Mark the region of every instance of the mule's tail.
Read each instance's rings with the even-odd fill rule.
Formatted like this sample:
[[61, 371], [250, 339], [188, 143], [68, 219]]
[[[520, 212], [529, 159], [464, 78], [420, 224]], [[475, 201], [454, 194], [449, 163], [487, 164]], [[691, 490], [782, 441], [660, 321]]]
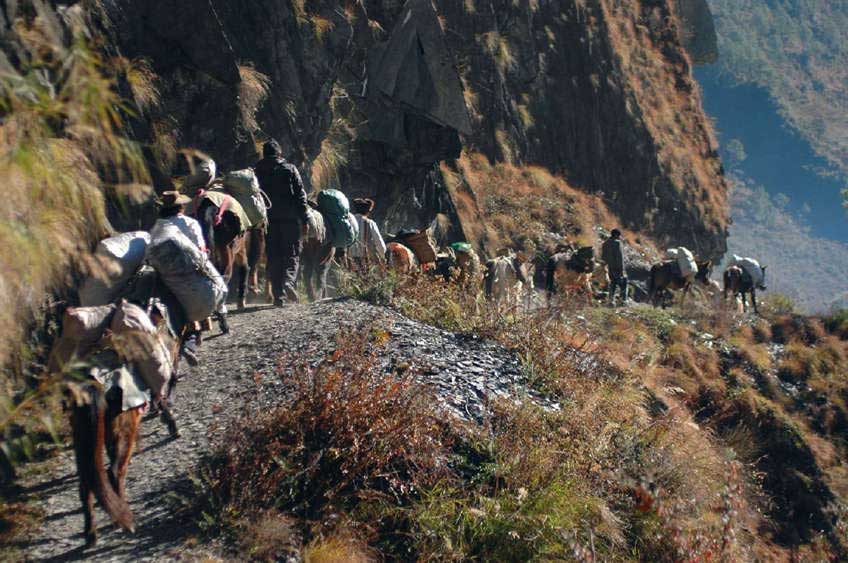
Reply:
[[116, 524], [129, 531], [134, 531], [134, 517], [126, 500], [120, 497], [113, 488], [107, 476], [104, 463], [106, 398], [101, 387], [97, 385], [90, 385], [88, 389], [91, 400], [86, 404], [73, 407], [73, 428], [75, 453], [79, 478], [88, 488], [94, 492], [98, 502]]

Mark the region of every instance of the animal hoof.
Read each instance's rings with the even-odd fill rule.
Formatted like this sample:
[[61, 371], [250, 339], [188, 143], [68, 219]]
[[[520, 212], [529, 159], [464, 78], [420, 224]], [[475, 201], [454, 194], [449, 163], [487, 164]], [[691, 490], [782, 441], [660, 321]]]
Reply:
[[97, 537], [96, 533], [86, 533], [85, 536], [85, 546], [86, 548], [93, 547], [96, 545], [97, 541]]
[[243, 299], [239, 301], [237, 305], [238, 310], [243, 310], [246, 308], [247, 304], [245, 299]]

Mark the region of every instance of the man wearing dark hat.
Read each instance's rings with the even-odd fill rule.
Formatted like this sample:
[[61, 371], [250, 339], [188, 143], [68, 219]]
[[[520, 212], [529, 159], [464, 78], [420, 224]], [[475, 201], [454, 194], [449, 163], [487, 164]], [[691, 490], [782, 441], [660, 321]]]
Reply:
[[261, 188], [267, 195], [271, 204], [268, 214], [268, 235], [266, 241], [266, 251], [268, 258], [268, 269], [275, 306], [283, 306], [283, 297], [290, 302], [297, 302], [297, 295], [295, 290], [302, 247], [302, 237], [308, 221], [307, 206], [307, 197], [298, 169], [283, 158], [281, 145], [272, 139], [263, 146], [263, 157], [254, 168]]

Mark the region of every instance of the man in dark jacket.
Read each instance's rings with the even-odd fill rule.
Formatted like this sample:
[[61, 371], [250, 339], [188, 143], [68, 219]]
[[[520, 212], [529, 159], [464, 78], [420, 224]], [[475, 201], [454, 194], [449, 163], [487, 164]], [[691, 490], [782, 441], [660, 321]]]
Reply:
[[619, 229], [613, 229], [610, 237], [606, 240], [602, 246], [602, 254], [601, 258], [606, 264], [608, 275], [610, 279], [609, 292], [609, 300], [611, 305], [615, 305], [615, 296], [616, 288], [620, 288], [621, 302], [625, 303], [627, 299], [627, 279], [625, 272], [623, 250], [623, 244], [621, 240], [621, 233]]
[[263, 146], [263, 157], [254, 168], [261, 188], [267, 195], [271, 204], [268, 214], [268, 233], [266, 245], [266, 251], [268, 258], [268, 275], [270, 279], [275, 305], [282, 306], [284, 297], [291, 302], [297, 302], [297, 295], [295, 290], [302, 247], [302, 234], [306, 227], [308, 219], [307, 210], [307, 196], [298, 169], [283, 158], [281, 146], [273, 139]]

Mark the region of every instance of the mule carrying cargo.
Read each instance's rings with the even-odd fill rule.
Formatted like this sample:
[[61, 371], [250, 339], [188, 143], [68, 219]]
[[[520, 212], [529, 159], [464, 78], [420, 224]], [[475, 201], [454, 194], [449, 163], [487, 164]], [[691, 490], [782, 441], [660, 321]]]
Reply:
[[159, 274], [162, 280], [171, 292], [177, 297], [185, 312], [188, 321], [201, 321], [207, 318], [225, 302], [228, 290], [224, 280], [211, 263], [207, 256], [203, 253], [174, 225], [159, 222], [151, 232], [151, 242], [147, 249], [147, 260]]
[[359, 227], [355, 217], [351, 214], [348, 199], [341, 191], [331, 189], [322, 191], [318, 194], [317, 201], [318, 208], [324, 217], [328, 226], [333, 243], [336, 248], [346, 248], [357, 242], [359, 235]]

